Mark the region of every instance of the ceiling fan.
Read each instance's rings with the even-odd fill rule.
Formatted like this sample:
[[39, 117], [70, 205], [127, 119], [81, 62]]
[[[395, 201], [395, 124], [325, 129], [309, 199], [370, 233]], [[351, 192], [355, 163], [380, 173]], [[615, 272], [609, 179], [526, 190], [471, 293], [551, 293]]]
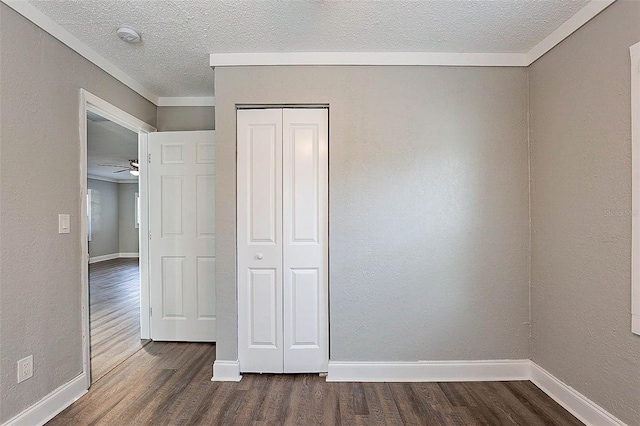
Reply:
[[121, 173], [127, 171], [129, 171], [130, 174], [134, 176], [139, 176], [139, 163], [137, 159], [133, 160], [129, 160], [129, 162], [130, 166], [127, 168], [123, 168], [125, 166], [119, 165], [99, 164], [99, 166], [106, 167], [110, 167], [122, 168], [121, 170], [114, 171], [113, 173]]

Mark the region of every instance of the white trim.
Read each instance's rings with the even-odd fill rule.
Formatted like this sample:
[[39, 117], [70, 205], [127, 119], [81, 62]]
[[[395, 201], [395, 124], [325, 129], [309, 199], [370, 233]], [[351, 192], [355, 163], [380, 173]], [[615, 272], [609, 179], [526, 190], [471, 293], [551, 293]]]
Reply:
[[[418, 381], [425, 382], [437, 381], [442, 382], [469, 381], [529, 380], [568, 411], [587, 425], [610, 426], [627, 426], [623, 422], [604, 409], [530, 360], [500, 360], [498, 361], [454, 361], [403, 363], [399, 362], [387, 363], [361, 362], [330, 362], [327, 381], [348, 381], [371, 382], [393, 381], [414, 382]], [[3, 426], [34, 425], [43, 425], [86, 393], [85, 384], [87, 380], [84, 373], [60, 387], [32, 406], [3, 424]], [[239, 372], [239, 361], [215, 360], [213, 368], [214, 373], [212, 381], [240, 381], [242, 377]], [[352, 376], [356, 373], [366, 373], [368, 380], [362, 378], [347, 380], [344, 372]], [[392, 377], [403, 376], [402, 380], [389, 380], [378, 373], [392, 373]], [[413, 373], [422, 373], [423, 379], [417, 380]], [[336, 373], [343, 374], [343, 380], [336, 380]]]
[[111, 62], [99, 54], [66, 30], [27, 1], [21, 0], [0, 0], [4, 3], [49, 34], [118, 80], [157, 106], [158, 96], [131, 77]]
[[326, 378], [327, 382], [455, 382], [478, 381], [508, 381], [529, 380], [573, 415], [587, 425], [610, 426], [627, 426], [623, 422], [601, 407], [530, 360], [480, 360], [478, 361], [429, 361], [407, 362], [342, 362], [330, 361], [328, 374]]
[[630, 47], [631, 64], [631, 95], [632, 151], [632, 263], [632, 302], [631, 306], [632, 322], [632, 332], [640, 335], [640, 217], [638, 216], [640, 213], [640, 43], [637, 43]]
[[98, 256], [92, 257], [89, 258], [89, 264], [92, 264], [115, 259], [122, 258], [140, 258], [139, 253], [127, 252], [119, 252], [121, 253], [116, 253]]
[[119, 254], [119, 258], [140, 258], [139, 253], [133, 252], [120, 252]]
[[[592, 0], [587, 5], [526, 53], [457, 53], [435, 52], [301, 52], [279, 53], [238, 53], [210, 54], [210, 67], [232, 66], [322, 65], [327, 66], [373, 65], [442, 66], [490, 66], [527, 67], [570, 35], [616, 0]], [[215, 106], [214, 97], [159, 97], [66, 30], [25, 0], [0, 0], [20, 14], [97, 66], [157, 106]]]
[[81, 374], [69, 382], [56, 389], [38, 402], [3, 424], [3, 426], [36, 425], [43, 425], [85, 394], [87, 390], [85, 386], [86, 378]]
[[240, 368], [238, 360], [233, 361], [215, 360], [213, 366], [213, 376], [211, 381], [223, 382], [227, 381], [232, 382], [238, 382], [243, 378], [240, 374]]
[[[88, 273], [89, 256], [88, 249], [88, 242], [86, 237], [88, 226], [86, 195], [88, 187], [87, 178], [87, 111], [92, 111], [138, 134], [138, 143], [139, 153], [145, 153], [146, 159], [147, 145], [147, 133], [157, 131], [154, 127], [85, 90], [81, 88], [80, 93], [78, 114], [80, 150], [79, 167], [80, 230], [79, 235], [81, 250], [81, 281], [82, 339], [83, 373], [86, 380], [86, 389], [90, 387], [91, 383], [90, 352], [89, 296]], [[148, 238], [140, 238], [140, 250], [143, 255], [140, 259], [140, 300], [140, 326], [142, 339], [147, 339], [150, 334], [148, 300], [146, 302], [147, 309], [145, 310], [145, 297], [148, 299], [148, 276], [146, 272], [148, 266], [148, 260], [144, 257], [148, 252]], [[140, 161], [139, 189], [141, 197], [146, 196], [145, 187], [147, 180], [147, 165], [145, 161]], [[142, 198], [143, 212], [147, 212], [148, 199]], [[143, 224], [148, 221], [148, 216], [144, 216]]]
[[[89, 288], [88, 265], [90, 260], [89, 255], [88, 240], [86, 237], [89, 227], [88, 207], [86, 202], [81, 202], [80, 217], [81, 270], [81, 320], [83, 371], [86, 380], [85, 389], [89, 389], [91, 385], [90, 349]], [[88, 147], [87, 124], [87, 112], [90, 107], [88, 99], [89, 93], [81, 88], [80, 93], [79, 116], [79, 135], [80, 147], [79, 166], [80, 192], [82, 201], [88, 190], [88, 182], [87, 155]]]
[[407, 362], [343, 362], [329, 361], [327, 382], [442, 382], [527, 380], [529, 376], [529, 360], [475, 360], [473, 361], [429, 361]]
[[613, 3], [616, 0], [591, 0], [590, 2], [548, 36], [531, 49], [527, 54], [527, 66], [534, 62], [561, 42]]
[[[110, 120], [132, 131], [137, 133], [140, 131], [147, 133], [156, 131], [156, 128], [143, 121], [123, 110], [115, 106], [85, 90], [81, 89], [84, 99], [90, 106], [88, 109], [97, 113], [101, 116]], [[86, 110], [83, 120], [86, 121]]]
[[539, 366], [535, 362], [531, 361], [531, 366], [530, 381], [586, 425], [610, 426], [626, 426], [623, 422], [592, 401]]
[[451, 53], [429, 52], [294, 52], [290, 53], [238, 53], [210, 54], [210, 67], [256, 66], [287, 66], [291, 65], [300, 66], [393, 66], [492, 66], [523, 67], [528, 65], [526, 53]]
[[120, 257], [118, 253], [112, 253], [114, 254], [110, 254], [92, 257], [89, 258], [89, 264], [91, 264], [106, 261], [117, 259]]
[[210, 66], [215, 67], [250, 66], [285, 66], [289, 65], [308, 66], [353, 66], [357, 65], [368, 66], [384, 66], [388, 65], [405, 66], [488, 66], [511, 67], [526, 67], [530, 65], [581, 27], [613, 3], [616, 0], [591, 0], [589, 3], [526, 53], [451, 53], [429, 52], [306, 52], [284, 53], [238, 53], [210, 54]]
[[149, 211], [149, 203], [148, 176], [149, 170], [148, 155], [149, 150], [148, 145], [148, 133], [138, 132], [138, 143], [139, 173], [138, 191], [140, 203], [140, 217], [141, 221], [138, 228], [139, 242], [139, 251], [140, 255], [139, 259], [140, 283], [140, 317], [141, 339], [151, 339], [151, 333], [149, 275], [149, 224], [150, 220]]
[[88, 174], [87, 177], [87, 179], [89, 179], [107, 182], [112, 183], [118, 183], [118, 180], [116, 179], [110, 178], [94, 175]]
[[[636, 334], [640, 335], [640, 315], [632, 314], [632, 332]], [[636, 293], [638, 292], [637, 290]]]
[[193, 106], [208, 107], [215, 106], [215, 97], [159, 97], [157, 105], [158, 107], [173, 106]]
[[130, 180], [116, 179], [105, 177], [94, 175], [89, 174], [87, 177], [89, 179], [107, 182], [119, 184], [137, 184], [139, 180]]

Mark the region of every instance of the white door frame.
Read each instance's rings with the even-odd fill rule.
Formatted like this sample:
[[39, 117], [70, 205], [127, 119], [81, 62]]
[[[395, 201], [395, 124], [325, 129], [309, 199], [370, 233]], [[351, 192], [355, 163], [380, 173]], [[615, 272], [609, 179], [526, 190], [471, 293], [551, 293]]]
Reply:
[[149, 244], [148, 235], [149, 231], [148, 192], [148, 148], [147, 137], [148, 133], [157, 131], [154, 127], [85, 90], [81, 88], [79, 106], [80, 164], [80, 224], [81, 230], [79, 234], [81, 249], [81, 303], [82, 313], [83, 371], [87, 381], [86, 385], [88, 390], [91, 384], [90, 351], [89, 291], [88, 268], [89, 261], [88, 252], [87, 229], [88, 225], [86, 196], [87, 192], [87, 111], [92, 111], [138, 134], [139, 183], [139, 195], [141, 207], [141, 221], [139, 229], [140, 295], [140, 315], [141, 339], [148, 339], [150, 335], [148, 263]]

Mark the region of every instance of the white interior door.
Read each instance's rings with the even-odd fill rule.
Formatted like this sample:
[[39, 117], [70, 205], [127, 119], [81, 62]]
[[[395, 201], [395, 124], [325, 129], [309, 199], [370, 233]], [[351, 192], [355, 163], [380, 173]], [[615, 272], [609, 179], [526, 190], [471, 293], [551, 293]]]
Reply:
[[151, 335], [152, 340], [175, 341], [211, 342], [216, 341], [215, 279], [215, 131], [190, 131], [186, 132], [162, 132], [149, 134], [149, 151], [150, 155], [149, 174], [150, 271]]
[[264, 109], [260, 110], [239, 110], [237, 117], [238, 169], [237, 179], [238, 297], [239, 359], [241, 372], [327, 372], [328, 355], [328, 111], [324, 109]]

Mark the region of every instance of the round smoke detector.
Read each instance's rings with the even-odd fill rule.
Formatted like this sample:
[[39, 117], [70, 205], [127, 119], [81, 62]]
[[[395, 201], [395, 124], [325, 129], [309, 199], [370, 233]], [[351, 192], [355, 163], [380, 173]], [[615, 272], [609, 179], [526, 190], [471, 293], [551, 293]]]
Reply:
[[132, 29], [127, 27], [120, 27], [116, 32], [119, 38], [128, 43], [136, 43], [140, 42], [141, 38], [139, 34], [139, 33]]

